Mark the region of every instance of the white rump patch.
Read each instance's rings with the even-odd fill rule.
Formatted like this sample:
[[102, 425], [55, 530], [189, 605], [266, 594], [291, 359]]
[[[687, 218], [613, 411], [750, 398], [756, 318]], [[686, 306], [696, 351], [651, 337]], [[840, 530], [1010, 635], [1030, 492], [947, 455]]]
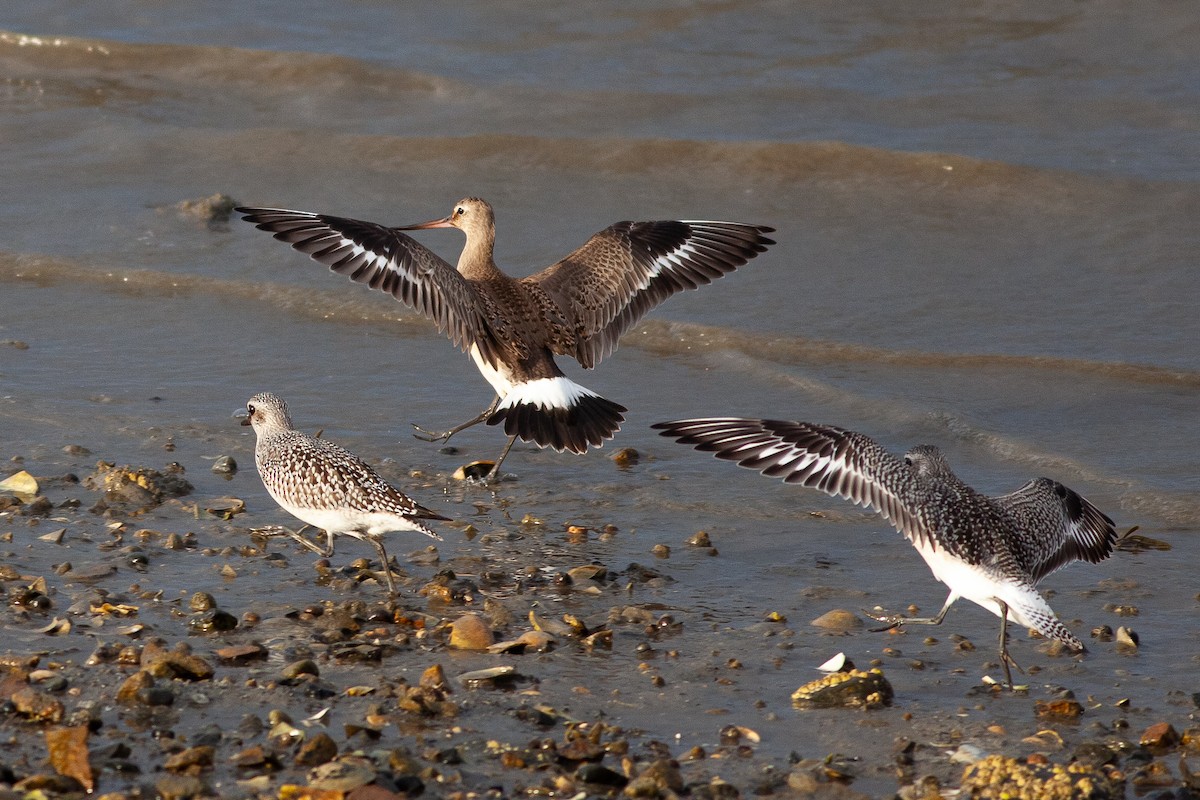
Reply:
[[577, 384], [565, 377], [555, 377], [536, 380], [513, 385], [497, 409], [509, 409], [521, 404], [533, 405], [543, 409], [571, 409], [581, 397], [598, 397], [595, 393]]

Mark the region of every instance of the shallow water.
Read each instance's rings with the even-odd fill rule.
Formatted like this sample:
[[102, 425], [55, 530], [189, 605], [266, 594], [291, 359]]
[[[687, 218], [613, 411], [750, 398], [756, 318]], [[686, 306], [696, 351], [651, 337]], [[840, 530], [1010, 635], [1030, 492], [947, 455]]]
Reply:
[[[480, 528], [511, 529], [527, 512], [549, 521], [508, 554], [559, 568], [596, 559], [618, 570], [667, 542], [673, 557], [656, 565], [676, 580], [650, 594], [686, 621], [686, 656], [663, 665], [667, 691], [626, 713], [651, 736], [695, 744], [731, 721], [761, 729], [765, 758], [853, 749], [862, 730], [813, 724], [788, 707], [788, 694], [837, 649], [864, 664], [892, 645], [898, 712], [953, 714], [984, 671], [997, 620], [967, 603], [956, 606], [928, 649], [922, 632], [819, 637], [806, 622], [833, 607], [939, 607], [944, 593], [909, 545], [877, 519], [820, 496], [783, 486], [653, 436], [652, 422], [707, 413], [806, 419], [863, 430], [897, 451], [922, 442], [939, 444], [968, 483], [1003, 493], [1042, 473], [1075, 487], [1119, 522], [1173, 546], [1054, 574], [1052, 606], [1082, 635], [1100, 624], [1132, 624], [1144, 644], [1134, 657], [1099, 643], [1087, 659], [1046, 658], [1021, 640], [1016, 659], [1045, 668], [1035, 678], [1107, 704], [1133, 697], [1133, 727], [1179, 713], [1171, 693], [1195, 691], [1197, 533], [1200, 529], [1196, 264], [1200, 202], [1200, 39], [1190, 6], [1148, 15], [1119, 3], [926, 5], [917, 16], [885, 5], [721, 3], [590, 6], [586, 19], [573, 10], [466, 2], [427, 13], [385, 3], [256, 5], [211, 15], [199, 4], [11, 3], [0, 14], [0, 120], [9, 189], [0, 208], [0, 337], [29, 347], [0, 346], [1, 451], [38, 476], [90, 470], [95, 457], [156, 467], [180, 461], [203, 499], [231, 493], [249, 502], [241, 527], [286, 522], [253, 475], [251, 441], [232, 416], [254, 392], [271, 389], [288, 399], [297, 421], [404, 475], [418, 468], [432, 477], [412, 492], [465, 519], [481, 497]], [[718, 285], [666, 302], [596, 372], [569, 374], [632, 410], [616, 442], [583, 458], [517, 448], [506, 465], [518, 478], [499, 487], [510, 522], [490, 493], [442, 478], [465, 460], [495, 457], [503, 439], [483, 427], [459, 435], [455, 455], [409, 438], [409, 421], [437, 427], [471, 417], [491, 399], [474, 367], [424, 320], [309, 261], [239, 221], [209, 226], [173, 206], [217, 191], [249, 204], [304, 208], [400, 225], [442, 215], [463, 194], [483, 195], [497, 208], [499, 262], [520, 275], [545, 266], [618, 218], [724, 218], [774, 225], [779, 245]], [[211, 590], [236, 614], [259, 601], [187, 554], [166, 553], [152, 575], [174, 595]], [[619, 638], [601, 670], [590, 659], [550, 661], [559, 681], [596, 681], [595, 698], [630, 685], [635, 638]], [[301, 554], [284, 571], [265, 567], [280, 606], [328, 596]], [[621, 529], [608, 542], [564, 543], [568, 522]], [[452, 534], [439, 548], [445, 561], [480, 556], [480, 544]], [[709, 677], [734, 652], [744, 665], [736, 684], [714, 690]], [[209, 520], [195, 530], [215, 548], [233, 544], [242, 534]], [[455, 232], [427, 231], [420, 238], [452, 261], [462, 242]], [[234, 454], [244, 469], [229, 483], [208, 473], [210, 458]], [[700, 528], [711, 532], [721, 555], [704, 557], [682, 543]], [[772, 609], [789, 617], [788, 650], [761, 623]], [[1028, 705], [999, 703], [985, 713], [1032, 725]], [[616, 447], [636, 447], [643, 461], [622, 471], [607, 458]], [[155, 513], [170, 530], [190, 524], [174, 505]], [[893, 777], [862, 778], [861, 791], [887, 792]], [[955, 652], [950, 633], [970, 635], [979, 650]], [[1107, 604], [1138, 605], [1138, 618], [1116, 618]], [[27, 541], [28, 569], [52, 558]], [[93, 457], [63, 455], [66, 444], [86, 445]], [[886, 753], [895, 729], [870, 742]], [[351, 541], [339, 558], [363, 556]]]

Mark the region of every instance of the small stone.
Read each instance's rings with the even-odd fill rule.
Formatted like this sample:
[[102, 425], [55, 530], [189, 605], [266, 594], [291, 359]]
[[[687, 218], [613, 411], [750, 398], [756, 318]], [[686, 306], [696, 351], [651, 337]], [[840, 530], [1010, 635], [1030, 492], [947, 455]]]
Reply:
[[865, 671], [853, 669], [848, 671], [830, 673], [799, 688], [792, 695], [792, 704], [799, 708], [815, 708], [848, 707], [875, 708], [892, 703], [893, 689], [879, 669]]
[[243, 665], [249, 662], [267, 657], [269, 653], [268, 649], [260, 643], [254, 642], [246, 644], [229, 646], [217, 649], [215, 654], [220, 662], [227, 665]]
[[637, 464], [640, 459], [640, 453], [635, 449], [626, 447], [618, 450], [611, 456], [612, 461], [620, 468], [626, 468]]
[[189, 600], [189, 609], [194, 612], [201, 612], [210, 610], [216, 608], [216, 602], [214, 597], [208, 592], [195, 592]]
[[214, 764], [215, 748], [209, 744], [188, 748], [177, 753], [168, 758], [162, 767], [169, 771], [193, 774]]
[[492, 631], [485, 621], [477, 614], [467, 614], [452, 622], [449, 640], [449, 647], [467, 650], [484, 650], [492, 644], [494, 640]]
[[1180, 742], [1180, 736], [1170, 723], [1160, 722], [1149, 727], [1141, 734], [1140, 744], [1147, 747], [1164, 749], [1172, 747]]
[[1120, 650], [1128, 652], [1137, 650], [1139, 646], [1139, 637], [1133, 630], [1124, 626], [1119, 626], [1115, 636], [1119, 651]]
[[332, 761], [338, 755], [338, 746], [329, 735], [324, 732], [320, 732], [303, 743], [297, 753], [295, 763], [300, 766], [317, 766]]
[[309, 675], [315, 677], [319, 677], [319, 669], [316, 663], [310, 659], [304, 659], [287, 664], [280, 672], [281, 681], [289, 685], [298, 681], [302, 676]]
[[835, 633], [843, 634], [863, 628], [863, 621], [850, 611], [836, 609], [830, 611], [811, 621], [810, 625]]
[[187, 625], [191, 631], [199, 633], [226, 632], [235, 629], [238, 625], [238, 619], [231, 614], [220, 609], [212, 609], [190, 617]]
[[434, 689], [445, 691], [449, 691], [449, 684], [443, 668], [440, 664], [434, 664], [424, 670], [419, 680], [419, 687]]
[[712, 547], [712, 544], [710, 536], [707, 532], [702, 530], [687, 539], [686, 542], [689, 546], [704, 548], [708, 548]]
[[214, 669], [202, 658], [192, 654], [186, 646], [177, 646], [173, 651], [165, 652], [156, 647], [152, 649], [149, 645], [142, 652], [141, 667], [155, 677], [193, 681], [212, 679]]
[[593, 763], [585, 763], [576, 772], [576, 778], [582, 782], [619, 788], [623, 788], [629, 783], [629, 779], [617, 772], [601, 764]]
[[1062, 698], [1048, 701], [1037, 701], [1034, 706], [1037, 717], [1044, 719], [1076, 719], [1083, 715], [1084, 709], [1078, 701], [1070, 698]]
[[665, 559], [670, 558], [670, 548], [668, 545], [659, 543], [653, 546], [651, 552], [656, 558]]
[[326, 763], [316, 767], [309, 773], [309, 785], [315, 789], [343, 792], [349, 792], [374, 780], [376, 773], [365, 759], [348, 759], [343, 761]]
[[168, 774], [160, 778], [155, 784], [155, 789], [158, 795], [163, 800], [189, 800], [195, 797], [211, 794], [203, 781], [195, 776], [185, 775]]
[[16, 712], [34, 722], [44, 722], [57, 723], [62, 721], [65, 711], [63, 704], [56, 699], [44, 693], [30, 687], [26, 687], [15, 692], [8, 698]]
[[236, 460], [230, 456], [220, 456], [214, 462], [211, 468], [213, 473], [232, 477], [238, 470], [238, 466]]

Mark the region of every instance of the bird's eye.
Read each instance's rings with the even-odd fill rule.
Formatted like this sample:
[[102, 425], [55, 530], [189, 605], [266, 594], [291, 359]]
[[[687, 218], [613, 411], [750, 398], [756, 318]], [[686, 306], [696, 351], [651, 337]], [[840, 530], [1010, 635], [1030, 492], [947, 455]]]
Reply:
[[455, 209], [455, 214], [459, 216], [465, 215], [465, 208], [460, 206]]
[[905, 456], [904, 459], [904, 463], [908, 466], [912, 466], [913, 462], [911, 458], [912, 457]]
[[247, 408], [248, 412], [252, 415], [254, 414], [256, 410], [254, 405], [251, 404], [247, 406]]

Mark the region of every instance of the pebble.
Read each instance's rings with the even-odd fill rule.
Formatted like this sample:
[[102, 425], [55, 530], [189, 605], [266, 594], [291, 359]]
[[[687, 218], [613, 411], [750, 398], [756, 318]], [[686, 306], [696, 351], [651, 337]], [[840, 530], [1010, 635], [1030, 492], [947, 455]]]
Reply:
[[288, 684], [294, 683], [306, 675], [310, 675], [314, 677], [319, 677], [319, 668], [313, 659], [303, 659], [291, 663], [285, 666], [281, 671], [280, 676], [281, 682]]
[[810, 625], [835, 633], [846, 633], [863, 628], [863, 621], [856, 615], [848, 610], [836, 609], [828, 612], [811, 621]]
[[893, 689], [879, 668], [866, 671], [854, 669], [846, 672], [833, 672], [800, 687], [791, 696], [793, 705], [799, 708], [860, 707], [871, 708], [892, 704]]
[[167, 774], [156, 781], [154, 785], [158, 796], [165, 800], [187, 800], [199, 796], [205, 796], [211, 794], [210, 790], [202, 780], [194, 776], [187, 775]]
[[215, 757], [215, 748], [210, 745], [201, 745], [182, 750], [168, 758], [162, 767], [168, 771], [192, 774], [202, 769], [213, 765]]
[[326, 732], [319, 732], [304, 742], [297, 752], [295, 762], [299, 766], [317, 766], [332, 761], [338, 755], [338, 746]]
[[212, 472], [220, 475], [231, 476], [235, 474], [238, 470], [238, 466], [236, 460], [230, 456], [220, 456], [214, 462], [211, 468]]
[[329, 791], [349, 792], [374, 780], [376, 773], [366, 760], [356, 758], [322, 764], [310, 771], [308, 778], [311, 788]]
[[1139, 646], [1139, 637], [1133, 630], [1124, 626], [1120, 626], [1117, 630], [1115, 638], [1119, 649], [1126, 651], [1136, 651]]
[[1082, 705], [1076, 700], [1072, 698], [1062, 698], [1048, 701], [1035, 701], [1035, 714], [1042, 719], [1078, 719], [1084, 712]]
[[1140, 744], [1146, 747], [1161, 749], [1173, 747], [1180, 742], [1180, 735], [1170, 723], [1164, 722], [1159, 722], [1147, 728], [1140, 737]]
[[56, 699], [42, 692], [27, 686], [13, 693], [9, 699], [16, 712], [34, 722], [42, 722], [57, 723], [62, 721], [65, 711], [63, 704]]
[[611, 457], [612, 461], [619, 467], [623, 468], [635, 465], [640, 461], [640, 453], [635, 449], [627, 447], [617, 450]]
[[247, 644], [233, 645], [217, 649], [214, 654], [221, 663], [228, 665], [243, 665], [252, 661], [268, 657], [269, 650], [260, 643], [253, 642]]
[[494, 643], [493, 631], [478, 614], [466, 614], [454, 621], [450, 627], [449, 646], [453, 648], [467, 650], [485, 650]]

